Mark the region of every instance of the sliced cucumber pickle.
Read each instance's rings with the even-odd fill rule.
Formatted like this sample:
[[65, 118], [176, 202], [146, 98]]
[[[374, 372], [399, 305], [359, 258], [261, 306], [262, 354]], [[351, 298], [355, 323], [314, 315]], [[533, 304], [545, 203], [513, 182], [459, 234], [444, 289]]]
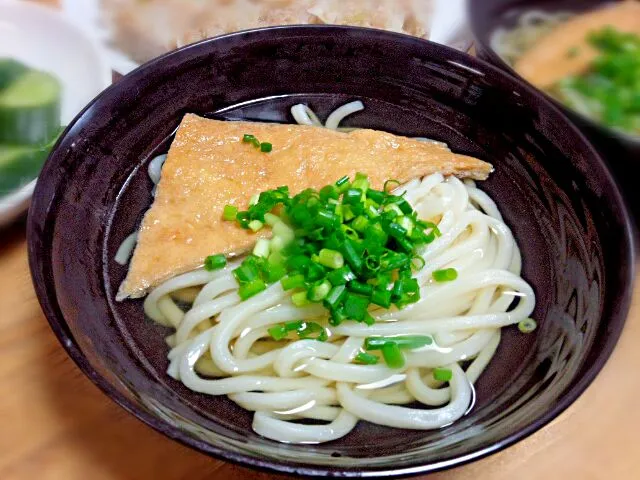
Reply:
[[0, 146], [0, 197], [9, 193], [28, 183], [32, 180], [36, 178], [48, 154], [48, 150], [41, 148], [25, 146]]
[[36, 71], [28, 71], [13, 79], [13, 81], [0, 91], [0, 143], [15, 145], [42, 145], [47, 143], [58, 133], [60, 126], [60, 86], [57, 80], [47, 73]]
[[6, 58], [0, 58], [0, 90], [5, 88], [12, 83], [19, 77], [29, 71], [28, 67], [17, 61], [12, 59]]

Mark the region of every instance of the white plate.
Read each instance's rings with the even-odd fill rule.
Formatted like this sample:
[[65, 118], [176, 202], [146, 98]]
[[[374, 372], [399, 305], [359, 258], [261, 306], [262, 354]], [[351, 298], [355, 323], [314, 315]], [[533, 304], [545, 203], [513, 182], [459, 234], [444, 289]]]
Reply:
[[[62, 8], [64, 13], [70, 21], [84, 29], [102, 44], [113, 70], [124, 75], [134, 70], [139, 64], [127, 57], [125, 53], [109, 47], [110, 33], [107, 27], [101, 19], [100, 0], [62, 0]], [[434, 0], [434, 12], [431, 29], [430, 40], [464, 51], [468, 51], [472, 43], [472, 38], [468, 26], [466, 11], [467, 0]]]
[[[55, 10], [25, 1], [13, 0], [0, 0], [0, 57], [7, 57], [15, 59], [31, 67], [49, 72], [58, 78], [62, 86], [61, 120], [63, 125], [68, 124], [98, 93], [111, 84], [112, 76], [110, 65], [99, 43]], [[6, 196], [0, 197], [0, 227], [6, 225], [27, 209], [35, 184], [35, 180], [18, 191]]]

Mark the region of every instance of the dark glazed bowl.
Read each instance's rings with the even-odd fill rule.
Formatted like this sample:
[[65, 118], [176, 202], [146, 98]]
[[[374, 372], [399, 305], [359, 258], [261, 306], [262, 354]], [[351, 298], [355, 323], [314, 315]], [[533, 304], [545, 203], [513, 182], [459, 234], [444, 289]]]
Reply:
[[[567, 119], [537, 92], [489, 65], [447, 48], [407, 36], [355, 28], [307, 26], [248, 31], [202, 42], [157, 59], [129, 75], [98, 97], [65, 132], [47, 163], [36, 190], [29, 223], [30, 263], [38, 296], [54, 331], [77, 364], [105, 393], [144, 422], [171, 437], [215, 457], [273, 471], [320, 476], [397, 476], [429, 472], [464, 463], [502, 449], [542, 427], [572, 403], [587, 387], [608, 358], [620, 334], [629, 305], [634, 260], [628, 215], [616, 185], [600, 158]], [[541, 326], [535, 335], [523, 336], [514, 328], [504, 329], [502, 343], [493, 362], [477, 384], [477, 402], [471, 413], [450, 427], [427, 432], [390, 429], [361, 422], [345, 439], [321, 445], [282, 445], [260, 437], [251, 431], [251, 415], [224, 397], [210, 397], [191, 392], [165, 374], [167, 349], [163, 340], [169, 331], [145, 319], [141, 301], [114, 303], [114, 295], [127, 270], [113, 261], [117, 246], [135, 229], [152, 200], [146, 170], [150, 158], [166, 149], [176, 126], [187, 111], [220, 117], [292, 122], [287, 109], [297, 102], [307, 102], [323, 116], [343, 102], [362, 98], [368, 109], [350, 118], [349, 125], [384, 129], [411, 136], [426, 136], [448, 142], [453, 149], [493, 161], [497, 171], [482, 186], [497, 202], [523, 249], [524, 275], [536, 289], [538, 299], [535, 316]]]
[[[469, 16], [471, 23], [471, 28], [476, 40], [476, 50], [478, 57], [493, 64], [515, 76], [519, 76], [511, 66], [503, 60], [491, 46], [491, 39], [494, 32], [500, 28], [512, 28], [521, 14], [531, 10], [540, 10], [550, 12], [568, 11], [578, 14], [599, 8], [615, 2], [611, 0], [583, 0], [579, 2], [571, 0], [474, 0], [469, 2]], [[636, 218], [640, 218], [640, 192], [634, 184], [635, 179], [640, 173], [640, 137], [615, 131], [599, 124], [566, 107], [552, 99], [581, 130], [596, 147], [612, 169], [634, 211]]]

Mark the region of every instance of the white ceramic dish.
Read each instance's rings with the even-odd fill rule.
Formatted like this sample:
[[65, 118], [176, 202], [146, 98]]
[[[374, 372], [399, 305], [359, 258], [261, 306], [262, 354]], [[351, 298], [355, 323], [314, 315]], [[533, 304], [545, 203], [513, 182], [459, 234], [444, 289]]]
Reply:
[[[112, 76], [110, 64], [99, 42], [68, 20], [58, 11], [29, 2], [16, 0], [0, 0], [0, 56], [13, 58], [31, 67], [50, 72], [58, 78], [63, 88], [62, 98], [61, 119], [63, 125], [68, 124], [98, 93], [111, 84]], [[0, 227], [5, 226], [27, 210], [35, 184], [35, 180], [19, 190], [8, 195], [0, 196]]]

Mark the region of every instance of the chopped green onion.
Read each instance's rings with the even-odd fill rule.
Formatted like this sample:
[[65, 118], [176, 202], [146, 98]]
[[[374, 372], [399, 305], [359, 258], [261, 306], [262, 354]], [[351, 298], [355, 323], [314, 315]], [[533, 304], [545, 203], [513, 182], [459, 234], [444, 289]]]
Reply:
[[344, 312], [347, 318], [358, 321], [363, 321], [369, 305], [369, 300], [363, 297], [351, 294], [347, 294], [344, 303]]
[[365, 217], [363, 216], [359, 216], [352, 222], [351, 226], [355, 231], [360, 232], [364, 232], [369, 224], [369, 220]]
[[272, 226], [274, 236], [282, 238], [285, 243], [287, 243], [294, 240], [295, 234], [293, 230], [287, 225], [281, 221]]
[[345, 239], [342, 248], [342, 252], [347, 263], [357, 272], [358, 272], [362, 269], [363, 261], [361, 257], [356, 250], [353, 241], [349, 239]]
[[351, 281], [348, 285], [349, 290], [352, 292], [363, 295], [369, 297], [373, 292], [373, 287], [368, 284], [364, 284], [357, 281]]
[[344, 285], [353, 280], [357, 278], [355, 274], [351, 270], [348, 266], [344, 266], [344, 267], [337, 269], [330, 273], [327, 277], [331, 284], [335, 286]]
[[367, 269], [373, 272], [378, 271], [380, 268], [380, 258], [372, 255], [368, 255], [365, 259], [365, 265]]
[[383, 202], [387, 196], [388, 195], [384, 192], [377, 190], [372, 189], [368, 189], [366, 193], [367, 198], [368, 198], [375, 202], [379, 205], [383, 203]]
[[294, 321], [288, 322], [284, 324], [284, 328], [289, 332], [290, 331], [296, 331], [300, 329], [304, 326], [304, 322], [300, 320], [296, 321]]
[[384, 308], [390, 308], [391, 304], [391, 298], [392, 294], [391, 291], [386, 290], [382, 289], [376, 288], [371, 295], [370, 299], [373, 304], [380, 306]]
[[332, 288], [331, 284], [328, 280], [324, 280], [323, 282], [310, 288], [307, 293], [307, 297], [309, 301], [315, 302], [319, 302], [326, 298]]
[[395, 369], [399, 369], [405, 366], [405, 359], [403, 354], [398, 345], [392, 342], [388, 342], [382, 346], [382, 354], [386, 364], [390, 368]]
[[264, 280], [268, 283], [274, 283], [281, 279], [285, 276], [287, 272], [285, 266], [279, 263], [275, 263], [268, 262], [263, 270], [263, 276]]
[[239, 286], [238, 294], [243, 301], [265, 290], [266, 289], [266, 285], [262, 279], [257, 278]]
[[269, 328], [268, 331], [269, 334], [274, 340], [279, 341], [285, 338], [288, 334], [288, 333], [285, 327], [281, 325], [276, 325], [276, 326]]
[[262, 142], [260, 145], [260, 148], [261, 152], [266, 153], [268, 153], [272, 151], [273, 147], [271, 143], [266, 142]]
[[375, 318], [367, 311], [364, 316], [363, 321], [367, 326], [371, 326], [375, 324]]
[[349, 176], [344, 176], [337, 181], [336, 181], [335, 185], [338, 187], [340, 187], [348, 183], [349, 181]]
[[332, 212], [328, 210], [323, 209], [318, 211], [316, 215], [316, 223], [320, 226], [327, 228], [331, 228], [333, 229], [338, 228], [341, 222], [339, 216]]
[[233, 273], [237, 281], [241, 284], [249, 282], [257, 278], [259, 273], [256, 268], [252, 265], [243, 262], [241, 266], [234, 270]]
[[[232, 205], [225, 207], [223, 218], [236, 221], [242, 228], [259, 231], [267, 226], [272, 229], [272, 240], [258, 239], [252, 253], [233, 273], [242, 290], [242, 295], [247, 298], [277, 281], [281, 281], [283, 290], [292, 291], [292, 302], [299, 307], [314, 302], [322, 302], [329, 312], [329, 323], [337, 325], [346, 320], [353, 320], [370, 325], [376, 321], [367, 310], [370, 304], [385, 308], [401, 308], [420, 299], [420, 289], [416, 279], [412, 279], [412, 269], [422, 268], [425, 262], [417, 254], [417, 247], [433, 241], [440, 233], [435, 224], [420, 220], [403, 195], [393, 195], [386, 192], [395, 181], [386, 182], [384, 190], [373, 190], [366, 175], [358, 172], [352, 184], [348, 176], [318, 190], [309, 188], [291, 197], [287, 186], [265, 191], [253, 197], [247, 210], [240, 211]], [[246, 134], [242, 141], [258, 146], [263, 145], [252, 135]]]
[[319, 280], [325, 277], [326, 270], [320, 265], [315, 263], [313, 263], [308, 267], [307, 272], [305, 277], [308, 282], [314, 282]]
[[297, 307], [302, 307], [310, 304], [310, 302], [307, 297], [307, 293], [308, 292], [304, 291], [303, 292], [299, 292], [292, 295], [291, 299], [293, 304]]
[[231, 205], [227, 205], [224, 207], [223, 214], [223, 219], [226, 221], [235, 221], [238, 213], [238, 208], [235, 206]]
[[[319, 324], [314, 322], [305, 322], [297, 331], [299, 338], [304, 339], [311, 338], [323, 342], [328, 339], [328, 335], [326, 329]], [[318, 335], [314, 338], [310, 336], [317, 334]]]
[[260, 143], [259, 142], [255, 136], [250, 134], [244, 134], [243, 138], [243, 142], [246, 143], [250, 143], [257, 147], [259, 147]]
[[411, 261], [411, 265], [414, 270], [418, 271], [425, 267], [426, 263], [423, 257], [416, 255], [415, 254]]
[[356, 356], [354, 360], [357, 363], [365, 365], [374, 365], [378, 363], [379, 359], [377, 356], [367, 353], [363, 352], [359, 352]]
[[360, 191], [365, 192], [368, 190], [370, 183], [369, 185], [368, 177], [365, 175], [361, 173], [357, 173], [355, 179], [352, 184], [352, 188], [362, 190]]
[[442, 382], [447, 382], [451, 381], [452, 377], [452, 372], [450, 369], [442, 368], [436, 368], [434, 369], [433, 370], [433, 376], [435, 380]]
[[397, 239], [401, 239], [407, 236], [407, 229], [406, 229], [399, 224], [394, 222], [393, 222], [391, 223], [390, 223], [386, 230], [389, 235]]
[[329, 249], [321, 249], [318, 255], [318, 263], [328, 268], [334, 269], [338, 269], [344, 266], [344, 259], [341, 253], [337, 251]]
[[405, 216], [401, 216], [397, 221], [400, 226], [406, 230], [408, 236], [412, 234], [414, 226], [413, 222], [409, 217]]
[[333, 185], [327, 185], [320, 190], [319, 195], [321, 200], [326, 202], [330, 200], [331, 199], [336, 199], [336, 201], [339, 197], [339, 193], [337, 188]]
[[286, 247], [287, 243], [282, 237], [276, 236], [275, 235], [270, 242], [270, 251], [273, 252], [280, 252]]
[[266, 258], [269, 256], [270, 250], [270, 241], [266, 239], [259, 239], [256, 244], [253, 250], [253, 254], [257, 257]]
[[281, 283], [284, 290], [287, 291], [296, 288], [305, 287], [305, 280], [304, 275], [300, 274], [296, 274], [298, 275], [289, 276], [282, 278]]
[[225, 267], [227, 262], [225, 255], [221, 254], [216, 255], [208, 256], [205, 261], [204, 266], [205, 270], [209, 271], [213, 271]]
[[264, 225], [261, 221], [258, 220], [254, 220], [249, 222], [248, 227], [254, 232], [256, 232], [262, 229]]
[[525, 334], [532, 333], [537, 327], [537, 323], [534, 319], [528, 318], [526, 318], [518, 323], [518, 329], [523, 333], [527, 333]]
[[356, 205], [361, 202], [362, 198], [363, 191], [360, 189], [350, 188], [344, 193], [343, 198], [343, 203], [351, 205]]
[[401, 184], [398, 180], [392, 179], [385, 181], [383, 188], [383, 192], [387, 193], [394, 188], [393, 185], [395, 185], [395, 187], [399, 187]]
[[327, 295], [324, 299], [324, 303], [327, 308], [332, 309], [336, 308], [336, 306], [340, 304], [344, 298], [346, 294], [346, 288], [343, 284], [338, 286], [334, 286]]
[[278, 222], [282, 222], [281, 221], [280, 217], [274, 214], [268, 212], [264, 214], [265, 223], [273, 228]]
[[331, 315], [329, 321], [330, 325], [336, 326], [340, 325], [343, 321], [347, 320], [347, 316], [344, 312], [344, 308], [343, 307], [339, 307], [334, 309], [330, 311]]
[[421, 348], [425, 346], [431, 345], [433, 341], [432, 337], [424, 335], [401, 335], [403, 336], [383, 337], [379, 336], [369, 337], [365, 338], [365, 350], [378, 350], [388, 343], [395, 343], [400, 349], [407, 350], [413, 350]]
[[312, 262], [310, 258], [304, 255], [297, 255], [290, 257], [287, 261], [287, 267], [294, 271], [306, 271]]
[[394, 203], [395, 204], [390, 204], [384, 207], [383, 211], [389, 213], [393, 213], [395, 218], [397, 216], [402, 216], [403, 214], [402, 210], [400, 209], [398, 205]]
[[432, 273], [433, 279], [437, 282], [444, 282], [453, 281], [458, 278], [458, 273], [456, 269], [452, 268], [447, 268], [449, 269], [437, 270]]

